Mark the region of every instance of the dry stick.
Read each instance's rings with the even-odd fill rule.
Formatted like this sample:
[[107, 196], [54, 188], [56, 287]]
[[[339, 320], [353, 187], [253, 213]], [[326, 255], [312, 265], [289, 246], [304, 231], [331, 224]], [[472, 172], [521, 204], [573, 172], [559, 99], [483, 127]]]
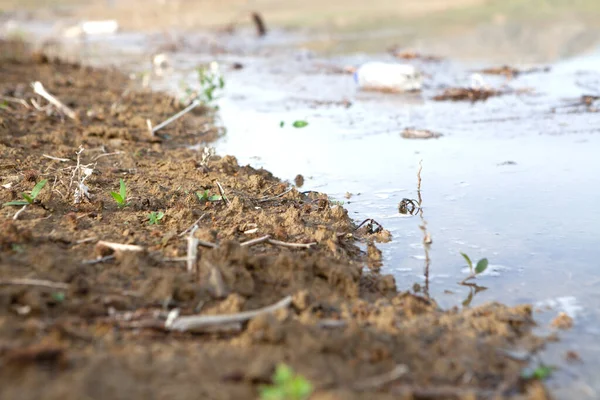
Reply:
[[21, 213], [27, 208], [28, 204], [25, 205], [19, 210], [15, 213], [12, 219], [15, 220], [17, 220]]
[[197, 100], [194, 100], [190, 105], [183, 110], [177, 113], [168, 119], [158, 125], [151, 130], [153, 134], [157, 132], [158, 131], [189, 112], [200, 105], [201, 105], [201, 101]]
[[16, 103], [20, 104], [24, 106], [28, 109], [32, 109], [31, 108], [27, 102], [23, 99], [7, 96], [0, 96], [0, 100]]
[[48, 93], [44, 87], [41, 82], [37, 81], [31, 84], [32, 87], [35, 93], [39, 95], [44, 98], [53, 105], [60, 111], [72, 119], [76, 119], [76, 113], [57, 99], [57, 98]]
[[266, 235], [264, 236], [246, 241], [241, 243], [240, 244], [241, 247], [245, 247], [254, 245], [258, 244], [263, 243], [269, 240], [270, 236], [271, 235]]
[[7, 285], [13, 285], [32, 286], [48, 288], [53, 289], [60, 289], [67, 290], [70, 286], [65, 283], [55, 282], [44, 280], [23, 278], [21, 279], [12, 279], [0, 280], [0, 286]]
[[69, 159], [56, 157], [45, 154], [44, 154], [41, 156], [49, 159], [58, 161], [63, 162], [67, 162], [72, 160]]
[[281, 194], [270, 197], [265, 197], [261, 199], [258, 200], [258, 202], [264, 202], [277, 199], [277, 198], [281, 197], [290, 192], [295, 188], [293, 186], [281, 193]]
[[273, 239], [271, 239], [270, 235], [266, 235], [261, 237], [253, 239], [240, 243], [240, 247], [247, 247], [266, 242], [271, 244], [285, 247], [296, 248], [309, 248], [317, 244], [316, 242], [306, 243], [294, 243], [284, 242]]
[[420, 160], [419, 165], [419, 169], [417, 173], [417, 190], [419, 206], [419, 213], [421, 224], [419, 227], [423, 233], [423, 244], [425, 256], [425, 269], [424, 273], [425, 277], [425, 293], [426, 297], [429, 297], [429, 275], [430, 265], [431, 261], [429, 253], [429, 249], [431, 242], [431, 238], [429, 233], [427, 230], [427, 223], [424, 218], [423, 213], [421, 189], [422, 177], [421, 179], [422, 165], [422, 160]]
[[234, 323], [241, 323], [249, 320], [259, 315], [271, 313], [279, 309], [288, 307], [292, 302], [292, 296], [288, 296], [273, 305], [252, 311], [248, 311], [235, 314], [198, 316], [190, 316], [178, 317], [171, 321], [165, 322], [165, 328], [174, 331], [193, 331], [202, 330], [206, 328], [225, 324], [230, 325]]
[[99, 241], [96, 245], [97, 248], [100, 248], [105, 247], [111, 249], [115, 251], [134, 251], [138, 252], [140, 251], [144, 251], [144, 247], [137, 245], [123, 244], [111, 242], [103, 241]]
[[150, 119], [146, 119], [146, 123], [147, 125], [148, 131], [151, 137], [155, 136], [154, 135], [152, 123]]
[[89, 260], [84, 260], [82, 263], [82, 264], [87, 265], [91, 265], [95, 264], [100, 263], [114, 259], [116, 257], [113, 255], [106, 255], [108, 256], [100, 257], [95, 259]]
[[98, 159], [103, 157], [115, 155], [121, 154], [124, 152], [120, 151], [116, 151], [118, 152], [106, 153], [95, 156], [92, 160], [93, 161], [99, 160]]
[[310, 248], [314, 246], [318, 244], [316, 242], [306, 243], [292, 243], [284, 242], [272, 239], [268, 239], [268, 243], [275, 245], [286, 247], [295, 248]]
[[180, 237], [184, 236], [187, 233], [195, 227], [198, 227], [198, 223], [208, 214], [204, 213], [189, 227], [178, 235]]
[[222, 198], [229, 207], [231, 204], [230, 200], [226, 197], [225, 193], [221, 185], [217, 180], [216, 183], [219, 190], [220, 194]]
[[378, 388], [394, 381], [408, 373], [408, 367], [403, 364], [398, 364], [395, 368], [388, 372], [381, 375], [376, 376], [365, 379], [354, 384], [353, 387], [356, 390], [360, 391]]
[[215, 249], [219, 247], [217, 244], [201, 240], [198, 240], [198, 245], [208, 248]]
[[189, 236], [187, 238], [187, 272], [193, 272], [196, 268], [197, 257], [198, 249], [198, 245], [199, 239], [194, 237], [195, 232], [198, 228], [196, 225], [190, 232]]

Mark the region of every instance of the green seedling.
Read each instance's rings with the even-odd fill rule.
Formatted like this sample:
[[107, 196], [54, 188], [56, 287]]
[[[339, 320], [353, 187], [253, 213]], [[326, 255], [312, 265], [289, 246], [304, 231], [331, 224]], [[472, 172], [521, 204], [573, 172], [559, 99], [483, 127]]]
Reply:
[[149, 225], [157, 225], [159, 224], [161, 219], [164, 217], [164, 213], [163, 212], [159, 212], [157, 213], [153, 211], [148, 215], [149, 221]]
[[46, 184], [48, 180], [44, 179], [36, 184], [32, 190], [30, 194], [22, 193], [23, 200], [11, 201], [3, 204], [3, 206], [17, 206], [32, 205], [43, 188]]
[[543, 380], [547, 379], [551, 375], [554, 370], [554, 367], [548, 366], [542, 363], [535, 368], [528, 368], [524, 369], [521, 373], [521, 378], [528, 380]]
[[261, 387], [260, 394], [260, 400], [307, 400], [313, 391], [313, 385], [303, 377], [295, 374], [291, 367], [290, 367], [285, 364], [279, 364], [272, 378], [274, 384]]
[[292, 125], [296, 128], [303, 128], [307, 126], [308, 126], [308, 122], [301, 120], [296, 120], [298, 121], [294, 121]]
[[65, 293], [63, 292], [53, 292], [51, 295], [52, 298], [58, 303], [62, 303], [65, 299]]
[[487, 268], [489, 264], [487, 258], [480, 259], [474, 267], [471, 260], [467, 254], [461, 252], [461, 254], [466, 261], [469, 267], [471, 274], [460, 283], [464, 283], [468, 280], [475, 278], [479, 274], [483, 273]]
[[285, 122], [284, 121], [280, 121], [279, 127], [280, 126], [282, 129], [285, 125]]
[[204, 192], [195, 192], [196, 195], [200, 201], [211, 201], [209, 202], [219, 201], [223, 199], [222, 196], [218, 195], [209, 195], [209, 191], [207, 190], [202, 191]]
[[119, 193], [114, 192], [110, 192], [111, 195], [117, 203], [118, 207], [121, 208], [125, 207], [129, 205], [126, 201], [127, 196], [126, 185], [123, 179], [120, 179], [120, 188]]

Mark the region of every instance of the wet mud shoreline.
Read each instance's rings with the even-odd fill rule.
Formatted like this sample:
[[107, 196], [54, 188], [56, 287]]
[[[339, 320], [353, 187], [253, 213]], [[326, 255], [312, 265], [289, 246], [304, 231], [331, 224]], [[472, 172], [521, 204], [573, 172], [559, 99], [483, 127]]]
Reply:
[[[200, 108], [151, 136], [146, 121], [162, 122], [184, 108], [176, 98], [142, 89], [118, 71], [91, 68], [30, 53], [24, 44], [3, 42], [0, 63], [0, 203], [17, 201], [43, 179], [48, 181], [34, 202], [16, 216], [21, 207], [7, 206], [0, 209], [0, 366], [0, 398], [175, 398], [258, 399], [260, 386], [270, 383], [276, 365], [285, 362], [314, 385], [313, 399], [549, 398], [541, 383], [520, 378], [528, 357], [545, 344], [530, 332], [535, 325], [530, 306], [508, 307], [494, 303], [471, 309], [440, 310], [433, 299], [414, 293], [398, 292], [393, 277], [364, 268], [369, 259], [357, 244], [374, 242], [375, 236], [354, 224], [343, 207], [330, 201], [326, 194], [304, 193], [265, 170], [239, 165], [233, 155], [204, 157], [188, 145], [214, 140], [219, 135], [210, 110]], [[283, 307], [245, 320], [211, 322], [194, 329], [171, 329], [186, 316], [228, 316], [267, 307], [289, 298]], [[73, 120], [33, 93], [30, 84], [36, 80], [77, 114]], [[128, 205], [120, 207], [109, 192], [118, 192], [121, 178], [126, 184]], [[75, 203], [75, 191], [83, 179], [90, 197]], [[151, 214], [164, 216], [151, 224]], [[190, 258], [190, 242], [198, 254]]]

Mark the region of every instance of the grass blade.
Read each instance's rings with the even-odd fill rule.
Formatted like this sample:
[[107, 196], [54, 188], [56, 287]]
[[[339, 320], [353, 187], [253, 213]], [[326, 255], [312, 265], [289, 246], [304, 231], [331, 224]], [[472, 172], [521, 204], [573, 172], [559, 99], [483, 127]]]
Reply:
[[121, 205], [125, 202], [124, 201], [122, 197], [119, 193], [114, 192], [110, 192], [111, 195], [119, 205]]
[[5, 206], [21, 206], [31, 204], [26, 201], [20, 200], [16, 201], [13, 201], [7, 202], [3, 204], [3, 208]]
[[467, 263], [471, 272], [473, 272], [473, 265], [471, 260], [467, 254], [461, 252], [460, 254], [463, 256]]
[[36, 184], [32, 190], [31, 193], [32, 200], [35, 199], [46, 184], [48, 180], [46, 179], [44, 179]]
[[126, 185], [123, 179], [120, 179], [120, 189], [119, 193], [122, 200], [121, 202], [124, 203], [126, 198]]

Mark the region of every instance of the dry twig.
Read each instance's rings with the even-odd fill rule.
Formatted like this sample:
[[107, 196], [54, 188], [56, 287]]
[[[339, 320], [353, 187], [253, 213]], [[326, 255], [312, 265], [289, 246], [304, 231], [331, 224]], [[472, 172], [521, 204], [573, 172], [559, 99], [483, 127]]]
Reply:
[[260, 309], [233, 314], [219, 315], [193, 316], [176, 317], [173, 319], [168, 319], [165, 323], [165, 328], [172, 331], [188, 331], [192, 332], [196, 331], [205, 331], [206, 328], [224, 325], [240, 324], [260, 315], [271, 313], [279, 309], [288, 307], [292, 302], [292, 297], [288, 296], [272, 305]]
[[55, 106], [58, 110], [72, 119], [76, 119], [77, 117], [75, 112], [61, 102], [55, 97], [48, 92], [44, 87], [41, 82], [37, 81], [31, 84], [32, 87], [35, 93], [39, 95], [45, 99], [50, 103]]
[[403, 376], [407, 374], [409, 370], [407, 366], [403, 364], [398, 364], [395, 368], [388, 372], [383, 374], [365, 379], [354, 384], [353, 387], [356, 390], [360, 391], [378, 388], [394, 381]]

